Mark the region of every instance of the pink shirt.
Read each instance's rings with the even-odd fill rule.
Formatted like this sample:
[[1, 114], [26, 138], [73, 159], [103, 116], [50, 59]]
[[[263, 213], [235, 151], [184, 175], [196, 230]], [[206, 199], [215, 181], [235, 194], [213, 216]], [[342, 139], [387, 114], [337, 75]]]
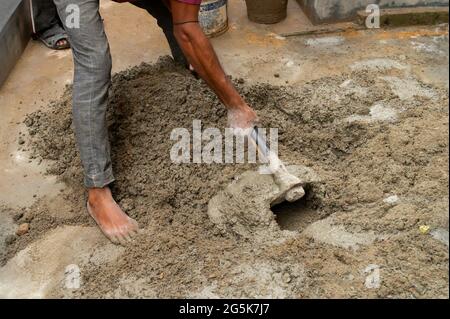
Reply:
[[[202, 0], [175, 0], [182, 3], [198, 5], [201, 4]], [[132, 2], [136, 0], [112, 0], [119, 3], [129, 2]]]
[[193, 4], [197, 5], [201, 4], [202, 0], [178, 0], [176, 1], [188, 4]]

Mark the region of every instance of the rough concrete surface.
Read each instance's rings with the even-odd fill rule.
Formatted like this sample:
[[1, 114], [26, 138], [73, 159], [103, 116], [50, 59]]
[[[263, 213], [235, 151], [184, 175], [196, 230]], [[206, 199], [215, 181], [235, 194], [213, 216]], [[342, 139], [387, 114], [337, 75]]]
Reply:
[[97, 264], [112, 262], [124, 252], [124, 247], [113, 245], [100, 234], [95, 227], [69, 226], [64, 226], [50, 231], [47, 236], [33, 243], [9, 260], [0, 273], [0, 295], [5, 298], [45, 298], [52, 289], [68, 289], [65, 285], [65, 275], [67, 267], [73, 265], [82, 266], [87, 263]]
[[[139, 221], [142, 229], [135, 243], [123, 248], [108, 243], [85, 211], [85, 195], [81, 184], [82, 174], [71, 127], [70, 87], [60, 96], [62, 85], [52, 87], [59, 92], [44, 98], [41, 110], [26, 99], [22, 110], [11, 110], [16, 105], [10, 90], [20, 76], [16, 74], [1, 92], [8, 120], [0, 128], [4, 140], [0, 164], [2, 176], [9, 176], [11, 168], [17, 169], [16, 159], [20, 153], [22, 176], [32, 171], [34, 181], [54, 179], [39, 193], [27, 183], [2, 185], [1, 214], [7, 239], [1, 252], [0, 293], [2, 297], [124, 297], [181, 297], [370, 298], [448, 298], [448, 76], [448, 26], [404, 28], [392, 31], [365, 31], [336, 34], [344, 40], [319, 46], [308, 45], [317, 37], [282, 38], [236, 18], [229, 32], [213, 42], [239, 90], [257, 111], [263, 126], [279, 128], [280, 157], [288, 164], [306, 168], [317, 177], [307, 182], [307, 196], [298, 203], [282, 203], [271, 208], [267, 197], [274, 185], [267, 176], [255, 175], [256, 165], [175, 164], [170, 161], [170, 131], [177, 127], [191, 128], [193, 119], [200, 119], [205, 127], [225, 127], [225, 112], [217, 99], [203, 83], [177, 67], [167, 58], [120, 72], [114, 76], [108, 115], [117, 181], [112, 188], [116, 198], [128, 214]], [[232, 211], [231, 216], [220, 215], [219, 222], [208, 215], [208, 208], [214, 201]], [[239, 181], [248, 186], [235, 199], [246, 193], [245, 201], [235, 203], [225, 198]], [[66, 269], [74, 265], [79, 269], [80, 289], [69, 288], [67, 280], [73, 273]], [[21, 223], [30, 223], [29, 232], [22, 236], [12, 235]], [[12, 198], [23, 191], [23, 200]], [[62, 69], [68, 67], [69, 60], [61, 64]], [[384, 61], [379, 69], [374, 61]], [[425, 224], [430, 232], [420, 231]], [[433, 50], [423, 50], [417, 43]], [[49, 97], [58, 97], [49, 104]]]
[[435, 6], [448, 7], [449, 1], [447, 0], [379, 0], [375, 2], [371, 0], [349, 0], [345, 1], [335, 0], [297, 0], [298, 3], [304, 8], [307, 13], [309, 18], [316, 23], [334, 22], [354, 18], [359, 10], [364, 10], [368, 5], [376, 3], [379, 7], [384, 9], [401, 8], [405, 8], [405, 10], [412, 8], [414, 9], [418, 7], [431, 7]]
[[[380, 26], [398, 27], [399, 26], [426, 25], [430, 25], [444, 23], [448, 23], [449, 19], [449, 11], [448, 6], [434, 7], [421, 7], [411, 8], [411, 7], [391, 9], [384, 9], [380, 10]], [[371, 12], [370, 10], [368, 11], [362, 10], [358, 12], [358, 19], [360, 24], [365, 24]]]

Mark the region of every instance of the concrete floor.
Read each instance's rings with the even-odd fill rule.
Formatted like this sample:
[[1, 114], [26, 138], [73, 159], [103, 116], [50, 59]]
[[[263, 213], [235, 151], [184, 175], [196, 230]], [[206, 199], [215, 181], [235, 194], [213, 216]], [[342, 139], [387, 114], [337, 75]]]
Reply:
[[[241, 77], [250, 82], [267, 82], [280, 85], [300, 85], [306, 81], [322, 77], [351, 71], [351, 66], [362, 61], [380, 63], [393, 60], [400, 61], [408, 66], [406, 73], [428, 83], [448, 88], [448, 25], [416, 27], [389, 30], [357, 31], [334, 34], [285, 38], [277, 35], [282, 33], [304, 30], [312, 26], [295, 1], [290, 1], [288, 18], [280, 24], [269, 26], [256, 25], [247, 20], [244, 0], [230, 0], [230, 28], [228, 32], [212, 41], [227, 72], [235, 77]], [[55, 196], [64, 186], [56, 181], [56, 177], [43, 175], [46, 164], [28, 160], [27, 154], [18, 151], [19, 132], [27, 132], [22, 122], [26, 114], [46, 107], [50, 101], [59, 97], [66, 85], [72, 82], [73, 68], [70, 50], [60, 52], [48, 50], [40, 43], [31, 41], [19, 62], [0, 91], [0, 106], [1, 110], [0, 125], [0, 206], [16, 208], [29, 205], [42, 196]], [[101, 9], [112, 52], [114, 73], [144, 62], [154, 62], [159, 56], [168, 54], [169, 50], [162, 34], [150, 16], [129, 4], [119, 4], [104, 0]], [[15, 229], [10, 216], [0, 216], [1, 238]]]

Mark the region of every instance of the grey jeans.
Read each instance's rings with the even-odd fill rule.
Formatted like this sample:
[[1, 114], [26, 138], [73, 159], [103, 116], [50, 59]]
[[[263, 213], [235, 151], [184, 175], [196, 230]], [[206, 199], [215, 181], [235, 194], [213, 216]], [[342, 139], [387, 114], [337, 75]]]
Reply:
[[59, 27], [61, 31], [62, 30], [58, 23], [60, 23], [56, 8], [52, 0], [32, 0], [31, 5], [32, 5], [33, 23], [33, 28], [36, 34], [46, 30], [54, 27], [57, 28]]
[[[107, 99], [111, 81], [111, 56], [108, 42], [99, 12], [99, 0], [53, 0], [57, 8], [58, 12], [71, 44], [74, 61], [73, 104], [73, 120], [76, 138], [85, 174], [84, 182], [86, 187], [103, 187], [114, 181], [106, 121]], [[140, 0], [141, 6], [154, 15], [158, 21], [158, 25], [163, 29], [174, 55], [182, 52], [173, 36], [170, 11], [161, 9], [162, 3], [158, 0]], [[79, 9], [79, 28], [73, 28], [65, 22], [71, 20], [72, 11], [65, 9], [76, 4]], [[176, 61], [181, 57], [174, 57]]]

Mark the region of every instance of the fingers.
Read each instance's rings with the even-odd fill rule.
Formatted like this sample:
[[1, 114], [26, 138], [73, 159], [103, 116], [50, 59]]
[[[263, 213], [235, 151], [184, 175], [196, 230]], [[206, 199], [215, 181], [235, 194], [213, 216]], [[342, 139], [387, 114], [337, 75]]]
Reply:
[[228, 123], [230, 127], [238, 131], [243, 130], [241, 131], [245, 131], [241, 133], [250, 133], [253, 128], [258, 120], [258, 119], [255, 113], [251, 110], [251, 111], [229, 110], [228, 115]]

